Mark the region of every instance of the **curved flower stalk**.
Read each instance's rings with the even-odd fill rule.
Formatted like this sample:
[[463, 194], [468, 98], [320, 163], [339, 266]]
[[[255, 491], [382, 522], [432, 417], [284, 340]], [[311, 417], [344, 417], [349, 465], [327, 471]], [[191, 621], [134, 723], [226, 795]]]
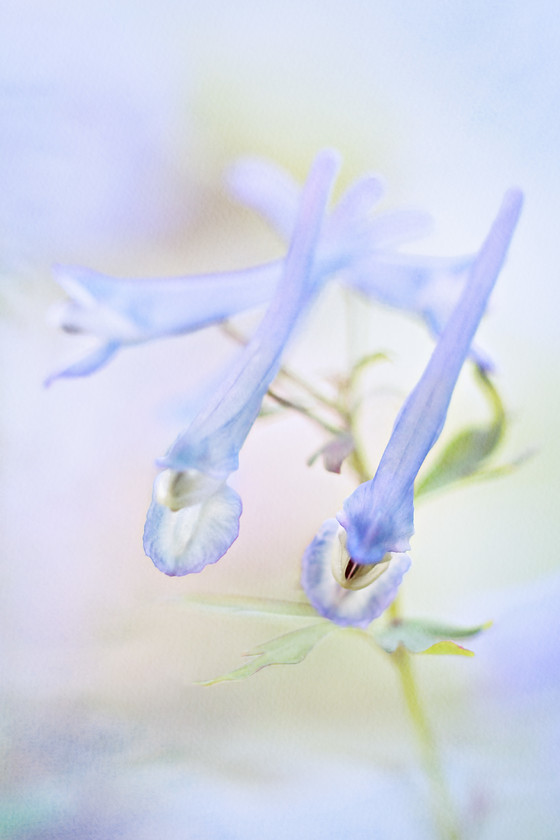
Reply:
[[472, 266], [466, 286], [446, 325], [421, 378], [401, 409], [375, 476], [362, 484], [350, 495], [337, 517], [326, 522], [306, 551], [303, 560], [302, 584], [310, 601], [319, 612], [337, 623], [365, 626], [382, 613], [395, 597], [402, 578], [411, 563], [407, 555], [414, 530], [413, 491], [418, 471], [441, 433], [454, 387], [503, 262], [521, 210], [522, 197], [519, 191], [511, 190], [506, 195], [497, 217], [480, 252]]
[[160, 463], [164, 470], [156, 480], [153, 499], [147, 518], [144, 535], [144, 549], [159, 569], [169, 575], [181, 575], [198, 571], [222, 557], [238, 535], [241, 499], [226, 483], [231, 473], [237, 469], [239, 452], [251, 427], [258, 415], [263, 397], [279, 368], [281, 356], [285, 346], [319, 288], [314, 260], [330, 190], [337, 170], [337, 158], [331, 153], [325, 152], [318, 156], [304, 188], [295, 230], [285, 263], [283, 275], [268, 309], [252, 339], [242, 351], [217, 391], [172, 446]]
[[[62, 377], [78, 377], [88, 375], [103, 367], [123, 347], [163, 337], [189, 333], [226, 319], [270, 301], [284, 270], [284, 260], [276, 261], [233, 272], [166, 278], [113, 278], [85, 268], [59, 266], [54, 269], [55, 278], [68, 295], [68, 300], [59, 305], [56, 317], [59, 326], [68, 332], [94, 335], [98, 343], [85, 357], [53, 374], [47, 379], [47, 385]], [[394, 271], [384, 264], [377, 266], [378, 254], [389, 257], [394, 246], [415, 237], [426, 230], [428, 218], [424, 213], [405, 211], [369, 217], [384, 190], [377, 177], [367, 176], [357, 180], [329, 215], [323, 229], [314, 268], [318, 278], [325, 279], [340, 272], [358, 289], [368, 294], [368, 284], [377, 283], [378, 291], [387, 283], [397, 290], [397, 299], [402, 299], [401, 284], [395, 279]], [[302, 189], [286, 172], [269, 164], [253, 165], [237, 168], [236, 192], [270, 219], [289, 242]], [[414, 276], [414, 265], [421, 273], [426, 259], [420, 258], [415, 264], [414, 258], [406, 276]], [[395, 292], [388, 288], [384, 294], [395, 299]], [[409, 302], [410, 293], [403, 295]]]
[[[380, 215], [371, 221], [366, 218], [371, 205], [366, 194], [375, 192], [377, 200], [383, 195], [383, 184], [372, 175], [358, 180], [341, 200], [331, 215], [324, 240], [327, 247], [336, 248], [340, 239], [348, 238], [350, 221], [355, 255], [350, 264], [341, 267], [339, 278], [341, 282], [372, 300], [416, 315], [421, 318], [435, 337], [440, 335], [464, 287], [474, 256], [470, 255], [453, 258], [439, 258], [397, 253], [395, 248], [427, 232], [430, 225], [429, 216], [417, 211], [399, 211]], [[257, 157], [239, 160], [231, 169], [228, 176], [228, 186], [236, 199], [258, 211], [284, 239], [289, 238], [295, 216], [300, 187], [284, 169]], [[490, 360], [479, 350], [471, 347], [471, 355], [484, 370], [491, 367]], [[346, 205], [349, 200], [358, 213], [348, 213]]]

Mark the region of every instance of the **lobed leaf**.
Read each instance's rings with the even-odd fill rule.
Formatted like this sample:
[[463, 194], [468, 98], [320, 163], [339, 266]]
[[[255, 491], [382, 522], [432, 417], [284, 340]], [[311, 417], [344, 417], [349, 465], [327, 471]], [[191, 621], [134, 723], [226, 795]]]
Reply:
[[449, 655], [459, 655], [471, 657], [474, 656], [474, 652], [450, 640], [436, 643], [426, 650], [419, 653], [422, 654]]
[[180, 600], [192, 606], [223, 611], [233, 613], [247, 613], [288, 617], [300, 617], [322, 620], [316, 611], [308, 602], [296, 602], [246, 596], [226, 595], [205, 595], [201, 594], [188, 596]]
[[198, 683], [199, 685], [208, 686], [223, 682], [240, 680], [251, 676], [266, 667], [273, 665], [297, 664], [304, 660], [314, 647], [328, 634], [340, 628], [330, 622], [321, 620], [321, 623], [311, 625], [291, 632], [275, 638], [258, 646], [246, 655], [254, 658], [250, 662], [219, 677]]
[[473, 426], [460, 431], [444, 448], [435, 464], [425, 477], [416, 483], [415, 492], [416, 498], [465, 479], [491, 477], [490, 472], [486, 473], [480, 469], [484, 463], [497, 448], [503, 437], [506, 425], [505, 413], [501, 399], [496, 389], [485, 372], [477, 367], [477, 380], [492, 410], [492, 420], [485, 426]]
[[418, 620], [398, 620], [378, 629], [374, 625], [370, 631], [377, 643], [388, 653], [393, 653], [400, 645], [412, 653], [421, 653], [475, 655], [466, 649], [456, 650], [459, 646], [455, 644], [454, 640], [468, 638], [475, 636], [490, 626], [492, 622], [470, 627], [457, 627], [452, 625], [442, 624], [416, 619]]

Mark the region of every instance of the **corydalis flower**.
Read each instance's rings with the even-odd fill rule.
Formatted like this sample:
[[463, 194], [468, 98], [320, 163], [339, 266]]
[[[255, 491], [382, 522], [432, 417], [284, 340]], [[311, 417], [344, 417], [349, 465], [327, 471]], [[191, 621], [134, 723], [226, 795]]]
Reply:
[[[190, 333], [270, 301], [284, 271], [284, 260], [276, 261], [237, 271], [169, 278], [113, 278], [85, 268], [59, 266], [54, 269], [55, 278], [69, 297], [58, 306], [55, 317], [60, 327], [70, 333], [83, 333], [95, 337], [96, 345], [86, 356], [49, 377], [47, 385], [61, 377], [87, 376], [107, 364], [121, 348], [164, 337]], [[405, 211], [369, 216], [383, 193], [381, 182], [375, 176], [364, 176], [351, 186], [329, 215], [322, 231], [314, 265], [316, 276], [324, 280], [339, 273], [360, 292], [373, 283], [378, 290], [387, 284], [386, 295], [392, 305], [411, 306], [412, 290], [402, 284], [414, 276], [415, 306], [420, 293], [419, 276], [431, 276], [424, 258], [397, 257], [395, 266], [389, 259], [395, 245], [411, 239], [427, 229], [427, 216], [421, 212]], [[301, 189], [285, 172], [263, 164], [267, 173], [278, 173], [271, 197], [261, 184], [263, 214], [274, 222], [288, 241], [293, 231]], [[259, 209], [258, 166], [239, 164], [234, 192]], [[384, 262], [377, 263], [380, 254], [384, 255]], [[405, 279], [395, 276], [404, 270]]]
[[[434, 336], [439, 336], [460, 296], [474, 258], [469, 255], [456, 258], [438, 258], [399, 253], [395, 248], [427, 232], [431, 221], [426, 214], [410, 210], [383, 214], [368, 222], [365, 212], [358, 212], [352, 220], [350, 234], [344, 197], [330, 218], [324, 239], [327, 247], [351, 235], [354, 249], [352, 262], [340, 266], [339, 279], [343, 284], [371, 300], [419, 316]], [[296, 181], [283, 169], [267, 161], [256, 158], [247, 158], [239, 161], [229, 170], [228, 183], [231, 192], [241, 202], [252, 207], [270, 222], [283, 239], [288, 239], [294, 222], [300, 188]], [[471, 347], [471, 354], [481, 367], [488, 368], [492, 365], [480, 350]], [[360, 179], [346, 194], [350, 197], [359, 190], [365, 179]], [[370, 182], [376, 180], [379, 198], [383, 192], [382, 182], [369, 175]]]
[[401, 410], [375, 476], [358, 487], [345, 502], [341, 513], [324, 524], [304, 555], [302, 584], [313, 606], [323, 615], [338, 623], [365, 626], [382, 613], [394, 598], [410, 562], [407, 553], [414, 530], [413, 492], [416, 476], [426, 457], [441, 433], [454, 387], [502, 264], [520, 213], [522, 197], [518, 191], [513, 190], [507, 193], [497, 217], [483, 246], [472, 267], [463, 294], [451, 315], [422, 376]]
[[88, 375], [101, 368], [124, 346], [137, 344], [158, 338], [189, 333], [226, 319], [270, 300], [281, 274], [281, 262], [277, 261], [252, 268], [230, 272], [155, 279], [141, 278], [130, 279], [109, 277], [89, 269], [59, 266], [54, 269], [55, 277], [69, 297], [58, 309], [57, 320], [60, 327], [68, 332], [89, 334], [96, 337], [98, 345], [83, 358], [49, 377], [47, 385], [61, 377], [76, 377]]
[[160, 463], [165, 469], [156, 480], [153, 499], [147, 518], [144, 535], [144, 549], [159, 569], [169, 575], [181, 575], [198, 571], [222, 557], [237, 537], [242, 506], [240, 497], [226, 482], [232, 472], [237, 469], [239, 452], [259, 412], [262, 400], [279, 367], [285, 345], [320, 287], [314, 269], [315, 254], [330, 190], [337, 168], [336, 156], [326, 152], [318, 156], [304, 189], [294, 234], [284, 266], [284, 272], [271, 303], [253, 338], [243, 350], [214, 395], [175, 442]]

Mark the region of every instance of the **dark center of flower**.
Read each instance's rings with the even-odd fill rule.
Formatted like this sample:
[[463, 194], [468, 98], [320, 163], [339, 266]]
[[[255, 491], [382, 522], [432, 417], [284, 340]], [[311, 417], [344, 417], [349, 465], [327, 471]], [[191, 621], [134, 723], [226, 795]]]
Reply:
[[380, 564], [361, 564], [350, 558], [344, 570], [344, 580], [349, 583], [353, 581], [356, 581], [366, 576], [375, 566]]

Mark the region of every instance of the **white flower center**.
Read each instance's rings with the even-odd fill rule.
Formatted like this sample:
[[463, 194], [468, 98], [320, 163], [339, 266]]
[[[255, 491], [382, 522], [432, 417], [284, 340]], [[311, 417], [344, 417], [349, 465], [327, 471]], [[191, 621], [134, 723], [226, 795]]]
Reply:
[[358, 590], [365, 588], [381, 576], [387, 569], [391, 560], [391, 556], [388, 552], [379, 563], [371, 564], [359, 564], [351, 558], [346, 548], [346, 531], [341, 527], [339, 533], [339, 545], [334, 548], [331, 565], [333, 576], [339, 585], [345, 589]]
[[157, 478], [155, 487], [156, 499], [159, 504], [164, 505], [175, 512], [184, 508], [203, 503], [221, 487], [224, 481], [213, 477], [194, 469], [189, 469], [182, 471], [168, 470], [163, 471]]

